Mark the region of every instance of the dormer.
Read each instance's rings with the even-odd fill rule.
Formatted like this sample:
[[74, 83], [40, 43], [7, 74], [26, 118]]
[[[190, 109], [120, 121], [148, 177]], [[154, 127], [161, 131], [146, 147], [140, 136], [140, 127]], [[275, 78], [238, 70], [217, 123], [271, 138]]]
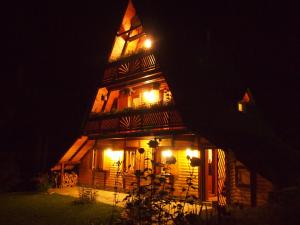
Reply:
[[252, 104], [254, 104], [254, 101], [251, 93], [249, 89], [247, 89], [244, 94], [243, 98], [238, 102], [237, 107], [238, 111], [243, 113], [247, 113], [245, 112], [249, 111], [249, 106]]

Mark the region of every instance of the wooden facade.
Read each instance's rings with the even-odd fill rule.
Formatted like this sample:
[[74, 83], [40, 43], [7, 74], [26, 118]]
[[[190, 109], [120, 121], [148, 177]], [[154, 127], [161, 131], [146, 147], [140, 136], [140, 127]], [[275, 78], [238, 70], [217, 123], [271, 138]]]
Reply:
[[228, 190], [230, 198], [230, 202], [234, 204], [239, 204], [251, 206], [259, 206], [263, 205], [267, 202], [269, 197], [269, 193], [273, 190], [273, 186], [271, 182], [266, 179], [259, 174], [252, 171], [246, 168], [241, 162], [237, 160], [232, 151], [229, 151], [229, 158], [227, 163], [228, 165], [228, 174], [229, 190]]
[[[111, 190], [114, 188], [116, 176], [118, 168], [117, 161], [122, 161], [121, 170], [123, 175], [119, 180], [120, 183], [119, 190], [124, 191], [132, 188], [132, 183], [136, 179], [134, 175], [135, 170], [140, 170], [146, 168], [152, 159], [152, 150], [147, 143], [153, 138], [149, 136], [143, 137], [120, 138], [116, 139], [111, 138], [107, 139], [98, 139], [96, 144], [81, 160], [79, 167], [79, 184], [91, 186], [102, 189]], [[224, 150], [214, 148], [203, 148], [201, 152], [197, 142], [197, 135], [178, 135], [174, 136], [157, 136], [161, 137], [160, 146], [156, 149], [157, 159], [162, 163], [166, 160], [164, 157], [164, 151], [172, 151], [172, 156], [176, 157], [176, 163], [170, 167], [175, 195], [180, 196], [185, 193], [181, 190], [187, 187], [186, 179], [192, 171], [194, 178], [195, 189], [190, 190], [190, 193], [199, 197], [202, 195], [204, 187], [201, 187], [201, 176], [205, 176], [205, 181], [207, 188], [205, 186], [205, 200], [213, 199], [217, 201], [218, 194], [222, 192], [225, 185], [225, 167]], [[201, 154], [204, 154], [204, 161], [203, 159], [204, 168], [198, 167], [190, 167], [190, 161], [186, 158], [190, 153], [192, 158], [193, 156], [201, 158]], [[110, 151], [118, 153], [117, 159], [109, 155]], [[141, 154], [138, 151], [139, 147], [145, 149], [145, 152]], [[195, 148], [189, 150], [191, 145]], [[221, 166], [221, 160], [223, 160], [223, 164]], [[149, 158], [149, 161], [144, 159]], [[163, 171], [158, 172], [163, 174]], [[131, 165], [130, 169], [127, 168]]]
[[[209, 142], [206, 138], [189, 130], [176, 107], [176, 103], [173, 98], [171, 91], [165, 78], [167, 75], [161, 71], [156, 55], [157, 49], [149, 44], [145, 46], [146, 41], [151, 42], [151, 36], [146, 33], [136, 13], [130, 0], [120, 28], [117, 33], [111, 54], [89, 116], [86, 122], [82, 135], [66, 153], [53, 169], [63, 171], [67, 168], [71, 168], [78, 164], [79, 184], [101, 189], [112, 190], [116, 184], [115, 180], [118, 172], [122, 174], [119, 180], [118, 187], [121, 192], [131, 188], [131, 183], [135, 181], [134, 171], [143, 169], [154, 159], [160, 163], [164, 163], [167, 154], [176, 157], [176, 163], [171, 166], [174, 194], [179, 196], [183, 194], [182, 189], [186, 187], [186, 179], [192, 171], [195, 178], [194, 187], [190, 192], [205, 201], [217, 201], [221, 205], [237, 203], [247, 205], [261, 205], [267, 202], [269, 193], [272, 189], [272, 184], [261, 176], [248, 170], [242, 163], [238, 161], [230, 150], [223, 150]], [[197, 167], [191, 167], [187, 156], [200, 158], [201, 166]], [[159, 141], [159, 147], [154, 151], [147, 143], [155, 138]], [[139, 148], [146, 150], [143, 154], [138, 153]]]

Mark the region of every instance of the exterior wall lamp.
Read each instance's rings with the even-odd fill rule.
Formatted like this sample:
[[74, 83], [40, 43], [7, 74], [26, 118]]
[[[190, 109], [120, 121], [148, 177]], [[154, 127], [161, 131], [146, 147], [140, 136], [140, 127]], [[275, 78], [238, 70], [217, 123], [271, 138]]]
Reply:
[[147, 38], [144, 42], [144, 46], [146, 49], [150, 49], [152, 46], [152, 40], [149, 38]]

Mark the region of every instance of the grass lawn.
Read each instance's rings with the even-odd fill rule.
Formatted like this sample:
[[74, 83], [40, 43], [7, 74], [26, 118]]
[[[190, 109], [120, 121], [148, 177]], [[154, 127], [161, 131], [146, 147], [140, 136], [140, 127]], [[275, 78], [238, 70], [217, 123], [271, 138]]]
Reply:
[[[52, 194], [20, 193], [6, 193], [4, 194], [0, 194], [0, 225], [73, 225], [92, 225], [108, 224], [111, 216], [112, 207], [113, 206], [101, 203], [79, 204], [74, 204], [75, 197], [63, 196], [56, 194]], [[94, 220], [94, 223], [90, 222]]]

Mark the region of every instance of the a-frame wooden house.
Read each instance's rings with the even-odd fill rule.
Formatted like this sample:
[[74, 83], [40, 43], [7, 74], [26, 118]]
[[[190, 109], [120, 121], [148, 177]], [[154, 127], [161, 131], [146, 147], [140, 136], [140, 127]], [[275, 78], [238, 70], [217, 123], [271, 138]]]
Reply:
[[[129, 189], [134, 178], [134, 171], [145, 167], [145, 157], [163, 163], [171, 156], [175, 156], [176, 164], [172, 165], [173, 186], [175, 190], [175, 195], [181, 195], [182, 189], [186, 184], [186, 179], [190, 169], [190, 162], [187, 157], [200, 157], [201, 163], [195, 172], [198, 179], [196, 188], [191, 191], [204, 201], [217, 201], [221, 204], [240, 203], [247, 205], [260, 205], [266, 202], [268, 198], [268, 192], [272, 190], [272, 184], [257, 173], [252, 173], [240, 162], [235, 157], [232, 151], [223, 150], [203, 136], [191, 131], [177, 109], [176, 101], [173, 97], [172, 92], [177, 90], [171, 90], [166, 79], [167, 74], [162, 71], [156, 54], [160, 50], [156, 48], [155, 37], [147, 34], [139, 17], [131, 1], [128, 2], [120, 28], [117, 33], [98, 92], [81, 136], [75, 142], [52, 169], [62, 171], [78, 167], [79, 184], [96, 188], [109, 190], [113, 189], [117, 166], [116, 161], [122, 161], [123, 176], [120, 189], [124, 190]], [[245, 107], [252, 102], [251, 92], [247, 91], [241, 101], [237, 103], [237, 111], [245, 112]], [[160, 143], [154, 155], [148, 143], [155, 138]], [[138, 153], [140, 148], [145, 149], [144, 153]], [[158, 169], [157, 173], [164, 173]]]

